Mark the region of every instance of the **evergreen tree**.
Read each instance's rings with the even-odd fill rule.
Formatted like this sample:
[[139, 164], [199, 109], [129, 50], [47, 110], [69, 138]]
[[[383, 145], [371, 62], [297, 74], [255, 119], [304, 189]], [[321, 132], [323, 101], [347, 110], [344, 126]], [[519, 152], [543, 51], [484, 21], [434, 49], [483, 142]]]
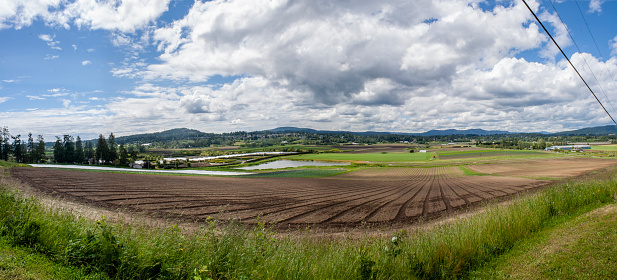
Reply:
[[65, 161], [65, 157], [64, 159], [65, 154], [64, 151], [64, 147], [62, 143], [62, 141], [60, 137], [56, 136], [57, 139], [53, 148], [54, 150], [54, 160], [58, 163], [64, 163]]
[[109, 161], [113, 162], [114, 160], [118, 159], [117, 145], [116, 145], [115, 141], [115, 137], [112, 132], [108, 138], [109, 152]]
[[94, 157], [96, 159], [102, 161], [101, 164], [104, 164], [109, 161], [109, 147], [106, 140], [103, 136], [104, 135], [100, 134], [99, 137]]
[[80, 164], [82, 164], [85, 160], [83, 145], [80, 136], [77, 136], [77, 138], [75, 144], [75, 161]]
[[119, 151], [120, 151], [119, 157], [119, 161], [121, 166], [127, 166], [129, 162], [129, 154], [125, 147], [124, 143], [123, 141], [120, 145]]
[[89, 141], [85, 143], [84, 155], [86, 160], [89, 160], [95, 158], [95, 154], [93, 146], [93, 143]]
[[0, 135], [0, 139], [2, 147], [2, 154], [0, 155], [0, 159], [7, 161], [8, 160], [11, 149], [10, 139], [10, 135], [8, 127], [4, 127], [2, 128], [2, 132]]
[[13, 145], [12, 145], [14, 149], [13, 153], [15, 161], [15, 162], [22, 163], [24, 162], [24, 153], [23, 155], [24, 148], [21, 139], [20, 140], [21, 135], [18, 135], [11, 138], [15, 139], [14, 140]]
[[38, 135], [37, 142], [38, 140], [38, 144], [36, 148], [36, 154], [35, 152], [34, 162], [41, 162], [45, 157], [45, 144], [44, 139], [42, 135]]
[[26, 162], [36, 162], [35, 157], [36, 159], [36, 149], [33, 137], [32, 138], [32, 133], [29, 133], [28, 136], [27, 149], [27, 153]]
[[64, 141], [63, 143], [65, 156], [64, 157], [65, 162], [70, 163], [72, 163], [76, 162], [75, 153], [75, 144], [72, 136], [68, 135], [64, 135]]

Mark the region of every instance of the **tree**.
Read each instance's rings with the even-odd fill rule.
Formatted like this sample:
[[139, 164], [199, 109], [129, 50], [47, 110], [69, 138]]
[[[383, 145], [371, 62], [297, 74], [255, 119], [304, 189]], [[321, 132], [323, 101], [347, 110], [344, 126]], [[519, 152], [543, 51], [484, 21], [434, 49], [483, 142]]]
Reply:
[[86, 160], [94, 159], [95, 157], [95, 153], [93, 145], [93, 143], [89, 141], [85, 143], [84, 156]]
[[14, 140], [13, 145], [12, 145], [14, 149], [13, 153], [15, 160], [15, 162], [22, 163], [24, 162], [25, 158], [24, 151], [26, 150], [25, 147], [20, 139], [21, 135], [18, 135], [11, 138], [15, 139]]
[[85, 161], [85, 157], [84, 152], [82, 141], [79, 135], [77, 138], [75, 144], [75, 161], [80, 164], [84, 162]]
[[54, 150], [53, 155], [54, 153], [54, 159], [57, 163], [61, 163], [65, 162], [64, 155], [65, 157], [64, 149], [64, 145], [63, 147], [62, 141], [60, 137], [56, 136], [57, 139], [55, 143], [53, 148]]
[[33, 160], [35, 161], [33, 162], [41, 162], [45, 157], [45, 152], [46, 148], [43, 136], [42, 135], [38, 135], [37, 139], [38, 143], [36, 148], [36, 152]]
[[36, 154], [36, 149], [33, 137], [32, 138], [32, 133], [28, 133], [27, 151], [26, 162], [35, 162]]
[[64, 152], [65, 154], [64, 159], [66, 163], [72, 163], [76, 162], [76, 158], [74, 138], [70, 135], [64, 135], [63, 140]]
[[115, 137], [112, 132], [110, 135], [108, 139], [109, 151], [109, 161], [113, 162], [114, 160], [118, 159], [117, 145], [116, 145], [115, 141]]
[[11, 138], [8, 127], [3, 127], [0, 135], [0, 139], [2, 148], [2, 154], [0, 155], [0, 159], [7, 161], [9, 159], [9, 155], [11, 150], [10, 138]]
[[96, 151], [94, 157], [96, 159], [101, 161], [101, 164], [103, 164], [108, 161], [109, 161], [109, 147], [106, 140], [103, 136], [104, 135], [100, 134], [99, 137], [97, 144]]
[[119, 152], [120, 150], [119, 160], [119, 164], [122, 166], [127, 166], [129, 161], [129, 154], [125, 147], [124, 143], [123, 141], [120, 145]]
[[538, 142], [538, 149], [545, 149], [546, 147], [546, 141], [544, 139], [540, 139]]

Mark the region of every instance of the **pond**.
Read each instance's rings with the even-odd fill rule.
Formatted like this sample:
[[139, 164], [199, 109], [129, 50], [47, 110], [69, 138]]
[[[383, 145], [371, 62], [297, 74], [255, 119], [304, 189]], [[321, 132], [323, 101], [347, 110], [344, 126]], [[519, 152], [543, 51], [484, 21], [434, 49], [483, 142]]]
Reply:
[[301, 161], [283, 160], [279, 160], [275, 161], [269, 162], [263, 164], [252, 166], [240, 167], [236, 169], [249, 170], [274, 169], [287, 168], [291, 167], [314, 166], [343, 166], [351, 164], [347, 163], [323, 162]]

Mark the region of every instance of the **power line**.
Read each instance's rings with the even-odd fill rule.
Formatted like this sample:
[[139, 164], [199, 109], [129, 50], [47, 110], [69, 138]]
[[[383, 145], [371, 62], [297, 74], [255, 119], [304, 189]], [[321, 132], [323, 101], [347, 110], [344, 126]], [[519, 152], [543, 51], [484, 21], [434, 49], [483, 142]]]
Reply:
[[[561, 22], [568, 34], [583, 59], [589, 70], [591, 74], [595, 80], [598, 86], [613, 110], [613, 112], [617, 112], [616, 111], [613, 105], [602, 86], [597, 77], [590, 66], [583, 53], [576, 42], [559, 13], [554, 5], [552, 0], [549, 0], [550, 3]], [[588, 29], [590, 28], [587, 25]], [[580, 8], [579, 6], [579, 10], [580, 12]]]
[[551, 39], [556, 46], [577, 74], [597, 101], [616, 126], [617, 126], [617, 123], [610, 114], [604, 106], [590, 87], [570, 60], [555, 40], [550, 33], [542, 23], [537, 16], [526, 2], [525, 0], [522, 0], [528, 9], [532, 14], [536, 20]]
[[[603, 55], [594, 37], [586, 20], [578, 2], [578, 0], [575, 1], [575, 2], [578, 8], [580, 14], [583, 20], [592, 39], [601, 58]], [[610, 77], [614, 87], [617, 88], [617, 84], [615, 81], [615, 79], [609, 69], [605, 62], [604, 64], [605, 68]], [[612, 104], [609, 98], [607, 97], [608, 102], [612, 105]], [[615, 109], [613, 106], [613, 110], [615, 111]], [[605, 95], [606, 97], [606, 92]]]

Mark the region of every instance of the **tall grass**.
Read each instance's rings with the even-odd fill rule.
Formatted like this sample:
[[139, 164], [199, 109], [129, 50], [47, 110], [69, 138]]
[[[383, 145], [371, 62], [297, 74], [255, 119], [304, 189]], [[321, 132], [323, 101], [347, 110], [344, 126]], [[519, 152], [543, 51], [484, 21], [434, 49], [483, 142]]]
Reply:
[[26, 198], [10, 189], [15, 182], [3, 175], [0, 182], [4, 189], [0, 191], [0, 233], [16, 245], [31, 247], [52, 257], [58, 262], [84, 268], [92, 272], [103, 272], [113, 279], [375, 279], [454, 279], [464, 277], [469, 271], [509, 249], [518, 241], [538, 231], [556, 216], [566, 215], [588, 205], [612, 202], [617, 191], [617, 179], [612, 172], [608, 177], [597, 180], [574, 181], [552, 186], [532, 195], [520, 195], [508, 203], [487, 205], [480, 213], [430, 227], [421, 227], [410, 232], [400, 231], [387, 236], [364, 236], [360, 238], [316, 237], [299, 233], [280, 237], [264, 223], [251, 228], [234, 223], [221, 223], [211, 219], [198, 230], [186, 230], [174, 225], [155, 227], [138, 224], [109, 223], [103, 219], [96, 221], [77, 218], [70, 213], [49, 210], [41, 206], [36, 199]]

